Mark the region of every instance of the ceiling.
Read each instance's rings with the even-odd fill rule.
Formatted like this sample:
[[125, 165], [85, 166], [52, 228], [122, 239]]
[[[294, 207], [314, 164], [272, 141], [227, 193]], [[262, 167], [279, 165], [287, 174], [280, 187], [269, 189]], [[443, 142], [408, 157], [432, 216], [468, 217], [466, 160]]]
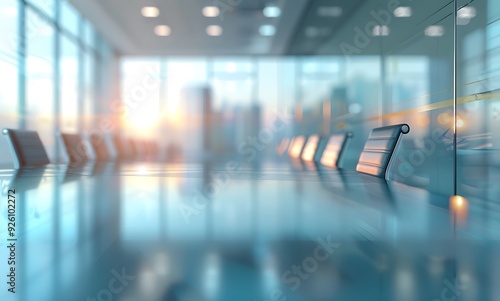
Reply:
[[[389, 7], [393, 1], [381, 0], [139, 0], [128, 1], [118, 0], [70, 0], [82, 14], [92, 21], [104, 37], [109, 40], [118, 52], [125, 55], [152, 56], [168, 55], [223, 56], [254, 55], [346, 55], [340, 45], [347, 43], [354, 46], [356, 39], [356, 28], [364, 28], [375, 20], [374, 14]], [[452, 6], [450, 0], [423, 0], [417, 3], [412, 3], [413, 14], [411, 18], [391, 18], [389, 25], [391, 32], [389, 37], [367, 37], [369, 43], [356, 53], [362, 55], [379, 55], [383, 45], [385, 53], [400, 53], [410, 55], [423, 54], [436, 45], [436, 39], [426, 39], [423, 33], [426, 26], [438, 23], [450, 28]], [[220, 16], [211, 18], [202, 15], [203, 7], [215, 5], [222, 9]], [[147, 18], [141, 15], [141, 9], [145, 6], [154, 6], [159, 8], [160, 14], [155, 18]], [[281, 16], [274, 18], [264, 17], [263, 9], [270, 5], [281, 7]], [[154, 32], [155, 25], [168, 25], [171, 30], [170, 36], [158, 37]], [[274, 36], [263, 36], [258, 32], [261, 25], [273, 25], [277, 29]], [[219, 25], [223, 30], [222, 35], [215, 37], [207, 35], [206, 28], [211, 25]], [[400, 0], [395, 2], [408, 3], [413, 0]], [[443, 38], [449, 40], [451, 35], [447, 34]]]
[[[294, 36], [294, 32], [301, 20], [310, 0], [295, 0], [291, 1], [279, 0], [154, 0], [134, 1], [112, 0], [71, 0], [77, 9], [94, 23], [98, 29], [121, 53], [129, 55], [247, 55], [280, 55], [287, 52], [290, 40]], [[202, 15], [202, 7], [215, 5], [221, 8], [226, 7], [227, 11], [221, 10], [220, 17], [208, 18]], [[265, 17], [261, 11], [269, 4], [274, 4], [281, 8], [281, 16], [276, 18]], [[155, 6], [159, 8], [161, 14], [156, 18], [146, 18], [141, 15], [142, 6]], [[155, 35], [154, 30], [155, 25], [168, 25], [171, 29], [171, 36], [161, 37]], [[210, 25], [218, 25], [222, 27], [223, 35], [216, 37], [208, 36], [205, 29]], [[259, 32], [260, 25], [274, 25], [277, 33], [273, 36], [262, 36]]]

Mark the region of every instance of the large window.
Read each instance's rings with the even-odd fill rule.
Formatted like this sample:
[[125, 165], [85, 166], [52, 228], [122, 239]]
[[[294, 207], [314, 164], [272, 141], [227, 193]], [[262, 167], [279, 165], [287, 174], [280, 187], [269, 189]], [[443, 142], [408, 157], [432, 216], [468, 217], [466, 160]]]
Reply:
[[88, 51], [84, 53], [83, 88], [83, 102], [84, 100], [83, 108], [83, 112], [80, 116], [80, 118], [83, 118], [83, 130], [88, 131], [90, 130], [93, 124], [94, 103], [95, 95], [95, 65], [95, 56], [92, 51]]
[[61, 12], [60, 17], [60, 24], [62, 25], [63, 29], [75, 36], [79, 36], [79, 30], [80, 18], [78, 12], [67, 1], [62, 1], [61, 4], [60, 8]]
[[62, 2], [63, 1], [55, 0], [28, 0], [28, 3], [32, 5], [42, 12], [43, 13], [52, 19], [55, 18], [56, 7], [56, 3], [58, 2]]
[[61, 57], [60, 62], [61, 78], [60, 82], [61, 108], [61, 130], [68, 132], [76, 132], [78, 129], [78, 122], [79, 114], [78, 109], [79, 77], [78, 62], [79, 56], [78, 48], [74, 41], [62, 34], [61, 39]]
[[[38, 131], [53, 163], [64, 158], [57, 152], [55, 133], [60, 131], [73, 133], [84, 130], [91, 131], [95, 114], [98, 80], [106, 80], [106, 74], [98, 78], [96, 65], [98, 61], [107, 65], [108, 58], [103, 55], [103, 49], [108, 49], [106, 42], [101, 39], [91, 23], [84, 19], [68, 1], [62, 0], [1, 0], [0, 5], [0, 33], [3, 37], [0, 41], [0, 108], [0, 128], [22, 128]], [[0, 166], [8, 167], [12, 162], [5, 139], [0, 139]]]
[[[209, 135], [213, 151], [220, 153], [236, 152], [239, 145], [249, 137], [255, 136], [262, 127], [269, 127], [278, 112], [282, 114], [292, 113], [296, 102], [303, 102], [305, 116], [295, 131], [310, 133], [318, 131], [320, 111], [316, 109], [339, 81], [339, 59], [334, 57], [310, 58], [255, 57], [215, 58], [207, 57], [147, 58], [128, 57], [121, 60], [121, 70], [123, 107], [118, 107], [116, 111], [121, 113], [124, 128], [131, 134], [141, 132], [151, 135], [162, 135], [160, 140], [188, 152], [201, 149], [202, 137]], [[208, 122], [214, 134], [201, 132]], [[308, 84], [297, 87], [297, 83], [303, 81]], [[170, 133], [167, 137], [161, 133]], [[272, 153], [272, 147], [266, 150]], [[291, 135], [291, 125], [288, 129]]]
[[[0, 125], [4, 127], [16, 127], [19, 121], [18, 118], [18, 72], [19, 68], [18, 55], [18, 49], [19, 41], [17, 37], [18, 29], [18, 19], [19, 17], [18, 4], [16, 0], [4, 0], [0, 2], [0, 34], [3, 38], [0, 41], [0, 108]], [[0, 139], [0, 165], [7, 165], [10, 161], [8, 160], [9, 156], [6, 141]]]
[[18, 47], [19, 41], [17, 37], [18, 29], [18, 4], [16, 0], [5, 0], [0, 2], [0, 33], [3, 38], [0, 41], [0, 71], [0, 81], [1, 85], [0, 92], [0, 105], [2, 109], [0, 112], [0, 118], [5, 126], [16, 126], [18, 105], [17, 103], [18, 95], [18, 76], [17, 78], [19, 64], [18, 61]]
[[54, 134], [56, 118], [54, 114], [55, 103], [55, 65], [54, 61], [55, 57], [55, 30], [49, 21], [29, 7], [26, 14], [27, 30], [31, 33], [27, 36], [26, 47], [26, 128], [32, 130], [37, 130], [48, 152], [51, 159], [55, 161], [56, 149]]

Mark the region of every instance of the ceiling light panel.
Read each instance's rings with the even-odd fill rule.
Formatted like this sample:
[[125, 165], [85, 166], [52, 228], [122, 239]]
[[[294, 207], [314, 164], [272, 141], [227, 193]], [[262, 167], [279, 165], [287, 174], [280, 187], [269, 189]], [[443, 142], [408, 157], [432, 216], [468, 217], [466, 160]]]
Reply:
[[259, 33], [263, 36], [271, 36], [275, 35], [276, 31], [276, 30], [275, 26], [271, 25], [261, 25], [259, 29]]
[[384, 25], [377, 25], [373, 27], [372, 31], [372, 35], [375, 36], [388, 36], [390, 33], [390, 29], [388, 26]]
[[279, 7], [275, 6], [268, 6], [263, 9], [263, 14], [265, 17], [272, 18], [279, 17], [281, 14], [281, 10]]
[[154, 31], [156, 35], [161, 36], [169, 36], [171, 33], [171, 28], [169, 26], [165, 25], [157, 25], [159, 26], [155, 26]]
[[471, 6], [467, 6], [462, 8], [457, 11], [457, 16], [458, 18], [469, 19], [476, 17], [476, 8]]
[[440, 25], [430, 25], [432, 26], [428, 26], [425, 30], [425, 35], [431, 37], [440, 37], [444, 35], [445, 31], [444, 27]]
[[472, 19], [476, 17], [476, 8], [471, 6], [467, 6], [462, 8], [457, 11], [457, 25], [465, 25], [469, 24]]
[[159, 9], [157, 7], [151, 6], [146, 6], [141, 9], [141, 14], [145, 17], [151, 18], [158, 17], [160, 13]]
[[220, 15], [220, 11], [218, 7], [214, 6], [207, 6], [203, 8], [202, 13], [205, 17], [217, 17]]
[[210, 36], [218, 36], [222, 35], [223, 32], [222, 28], [218, 25], [211, 25], [206, 28], [206, 33]]
[[412, 9], [411, 7], [403, 6], [399, 6], [401, 7], [397, 7], [393, 12], [395, 17], [399, 17], [402, 18], [407, 17], [411, 17], [412, 15]]

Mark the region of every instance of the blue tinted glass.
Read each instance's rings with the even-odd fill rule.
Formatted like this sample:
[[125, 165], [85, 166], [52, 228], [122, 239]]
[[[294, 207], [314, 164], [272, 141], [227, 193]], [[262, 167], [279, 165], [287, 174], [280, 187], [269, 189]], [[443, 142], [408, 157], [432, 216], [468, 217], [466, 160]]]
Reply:
[[28, 0], [28, 2], [47, 15], [52, 18], [54, 18], [56, 9], [55, 10], [57, 0]]
[[69, 3], [66, 1], [62, 1], [61, 4], [61, 17], [60, 15], [61, 20], [61, 24], [63, 28], [71, 33], [76, 36], [80, 35], [79, 34], [79, 22], [80, 18], [79, 14], [75, 8]]

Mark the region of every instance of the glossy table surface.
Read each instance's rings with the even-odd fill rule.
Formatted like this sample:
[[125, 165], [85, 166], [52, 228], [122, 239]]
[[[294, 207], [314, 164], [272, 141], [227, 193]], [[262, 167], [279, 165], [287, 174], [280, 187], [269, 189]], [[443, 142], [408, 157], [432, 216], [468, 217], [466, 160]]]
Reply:
[[[500, 204], [470, 199], [451, 204], [447, 196], [432, 195], [422, 190], [396, 183], [388, 183], [368, 176], [334, 170], [318, 170], [297, 163], [238, 167], [232, 164], [169, 164], [129, 163], [117, 165], [90, 165], [77, 168], [50, 166], [44, 169], [4, 170], [0, 172], [2, 187], [0, 227], [0, 267], [1, 283], [0, 300], [46, 301], [103, 300], [136, 301], [183, 300], [308, 300], [500, 300]], [[15, 294], [8, 291], [10, 245], [15, 238]], [[13, 237], [8, 228], [9, 190], [15, 190], [16, 222]]]

